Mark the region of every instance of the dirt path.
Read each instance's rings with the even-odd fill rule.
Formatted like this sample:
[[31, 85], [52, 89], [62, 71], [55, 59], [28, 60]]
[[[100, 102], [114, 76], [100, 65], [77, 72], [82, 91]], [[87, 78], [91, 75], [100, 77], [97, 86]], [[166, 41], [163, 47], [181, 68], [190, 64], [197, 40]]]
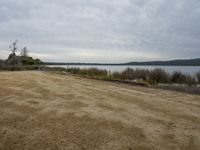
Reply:
[[141, 150], [152, 149], [162, 149], [191, 150], [200, 149], [200, 96], [181, 93], [157, 89], [153, 89], [142, 87], [137, 87], [87, 79], [70, 76], [66, 76], [34, 71], [30, 72], [0, 72], [0, 150], [66, 150], [92, 149], [107, 150], [128, 150], [137, 149]]

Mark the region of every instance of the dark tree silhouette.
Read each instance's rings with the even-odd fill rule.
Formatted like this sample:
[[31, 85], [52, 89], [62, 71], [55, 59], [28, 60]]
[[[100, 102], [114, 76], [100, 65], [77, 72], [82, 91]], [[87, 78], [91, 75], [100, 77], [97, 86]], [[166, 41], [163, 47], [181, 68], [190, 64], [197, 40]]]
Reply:
[[12, 59], [11, 65], [12, 63], [14, 65], [15, 62], [14, 61], [16, 55], [17, 47], [17, 40], [10, 45], [9, 46], [10, 51], [13, 52], [9, 55], [8, 59]]
[[16, 41], [12, 43], [9, 47], [13, 55], [17, 55], [14, 53], [16, 53], [17, 49], [17, 39]]

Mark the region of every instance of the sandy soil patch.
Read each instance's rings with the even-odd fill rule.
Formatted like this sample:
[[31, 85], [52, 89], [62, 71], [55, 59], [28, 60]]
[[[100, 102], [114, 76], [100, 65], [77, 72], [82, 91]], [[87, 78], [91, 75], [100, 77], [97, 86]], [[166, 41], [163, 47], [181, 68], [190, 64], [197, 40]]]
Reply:
[[73, 150], [87, 149], [110, 150], [129, 150], [136, 149], [143, 150], [152, 149], [159, 150], [164, 149], [169, 150], [173, 149], [180, 150], [192, 150], [199, 149], [200, 145], [200, 96], [169, 91], [165, 90], [146, 88], [86, 79], [77, 77], [60, 75], [36, 71], [23, 71], [21, 72], [0, 72], [0, 150], [56, 150], [62, 150], [66, 149]]

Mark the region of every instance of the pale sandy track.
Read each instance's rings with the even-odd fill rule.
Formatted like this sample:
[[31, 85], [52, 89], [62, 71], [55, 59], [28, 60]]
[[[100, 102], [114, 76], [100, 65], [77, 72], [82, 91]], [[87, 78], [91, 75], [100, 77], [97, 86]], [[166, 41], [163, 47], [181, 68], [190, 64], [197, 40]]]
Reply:
[[138, 87], [93, 80], [69, 76], [60, 75], [43, 72], [31, 71], [27, 72], [0, 72], [0, 150], [54, 150], [77, 149], [122, 150], [126, 150], [136, 149], [141, 150], [145, 149], [192, 150], [200, 149], [200, 96], [181, 93], [157, 89], [153, 89], [142, 87]]

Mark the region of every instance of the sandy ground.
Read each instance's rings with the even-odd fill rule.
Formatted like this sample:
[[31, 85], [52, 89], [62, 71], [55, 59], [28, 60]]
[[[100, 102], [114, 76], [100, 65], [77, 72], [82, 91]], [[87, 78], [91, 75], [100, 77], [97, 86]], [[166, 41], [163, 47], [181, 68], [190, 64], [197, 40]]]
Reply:
[[83, 149], [87, 150], [91, 149], [106, 150], [137, 150], [158, 149], [163, 150], [167, 149], [186, 150], [193, 150], [200, 149], [200, 96], [181, 93], [157, 89], [146, 88], [106, 82], [74, 77], [36, 71], [22, 72], [0, 72], [0, 150], [66, 150], [64, 149], [75, 150]]

